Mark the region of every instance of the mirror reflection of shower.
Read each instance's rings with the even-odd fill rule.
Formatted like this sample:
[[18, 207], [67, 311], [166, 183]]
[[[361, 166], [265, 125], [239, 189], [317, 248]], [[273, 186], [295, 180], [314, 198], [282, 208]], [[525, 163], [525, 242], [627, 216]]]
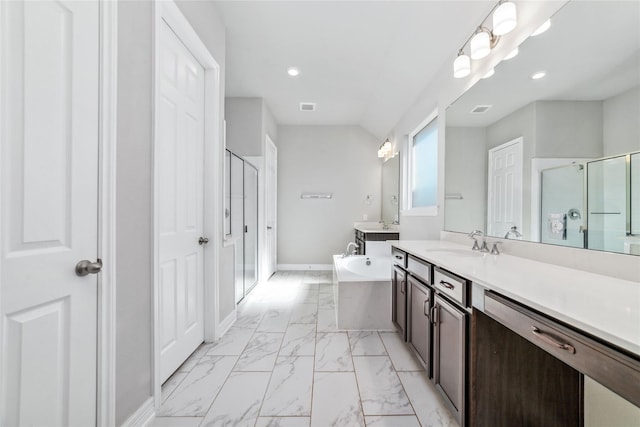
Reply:
[[562, 166], [541, 170], [541, 198], [540, 241], [544, 243], [551, 243], [559, 245], [584, 248], [586, 241], [585, 225], [582, 219], [582, 212], [585, 204], [584, 183], [584, 164], [569, 164]]

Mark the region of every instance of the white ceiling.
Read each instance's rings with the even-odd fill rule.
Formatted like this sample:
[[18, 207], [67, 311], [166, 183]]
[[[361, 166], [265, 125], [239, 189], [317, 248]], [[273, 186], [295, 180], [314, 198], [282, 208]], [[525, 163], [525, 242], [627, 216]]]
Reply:
[[[378, 138], [385, 137], [445, 63], [453, 60], [459, 48], [493, 6], [496, 1], [397, 1], [313, 1], [300, 0], [296, 1], [216, 1], [227, 29], [226, 66], [226, 97], [259, 97], [264, 99], [280, 125], [360, 125]], [[299, 112], [299, 102], [317, 102], [317, 109], [313, 112]], [[301, 74], [294, 79], [285, 72], [291, 66], [299, 67]]]
[[[548, 31], [538, 36], [527, 39], [520, 47], [520, 53], [515, 58], [501, 63], [496, 67], [494, 76], [478, 82], [447, 110], [447, 126], [488, 126], [512, 112], [537, 100], [603, 100], [619, 94], [640, 84], [640, 1], [573, 1], [564, 6], [551, 19], [552, 25]], [[476, 105], [492, 105], [491, 109], [482, 114], [469, 113]], [[540, 70], [546, 71], [546, 77], [536, 81], [529, 79], [533, 73]]]

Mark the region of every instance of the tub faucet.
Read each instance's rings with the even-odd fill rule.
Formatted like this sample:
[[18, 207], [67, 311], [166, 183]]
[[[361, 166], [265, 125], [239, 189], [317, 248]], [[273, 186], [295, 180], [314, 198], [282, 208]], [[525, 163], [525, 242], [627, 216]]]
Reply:
[[[359, 249], [359, 245], [353, 242], [349, 242], [346, 249], [345, 253], [343, 253], [342, 257], [344, 258], [349, 256], [351, 255], [355, 255], [357, 250]], [[353, 249], [351, 251], [350, 249], [353, 245]]]

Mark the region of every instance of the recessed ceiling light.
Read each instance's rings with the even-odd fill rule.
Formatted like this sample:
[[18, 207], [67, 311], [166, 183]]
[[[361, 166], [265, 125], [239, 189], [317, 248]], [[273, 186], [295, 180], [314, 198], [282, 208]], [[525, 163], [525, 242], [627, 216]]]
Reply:
[[508, 55], [504, 57], [504, 60], [508, 60], [513, 58], [518, 55], [519, 51], [518, 47], [517, 47], [511, 51]]
[[540, 72], [537, 72], [532, 75], [531, 74], [531, 79], [536, 80], [540, 79], [546, 76], [546, 72], [542, 71], [538, 71]]
[[491, 77], [495, 74], [495, 70], [496, 69], [492, 68], [481, 78], [484, 79]]
[[549, 29], [551, 24], [550, 19], [549, 19], [546, 21], [531, 34], [531, 36], [535, 36], [539, 35], [543, 33]]
[[287, 69], [287, 71], [288, 75], [294, 77], [299, 75], [300, 73], [299, 69], [294, 67], [291, 67]]

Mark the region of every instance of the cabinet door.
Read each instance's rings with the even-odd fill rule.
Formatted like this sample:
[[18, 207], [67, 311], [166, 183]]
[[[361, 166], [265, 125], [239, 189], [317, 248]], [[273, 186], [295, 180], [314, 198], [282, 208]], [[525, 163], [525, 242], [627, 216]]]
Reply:
[[397, 327], [403, 340], [407, 341], [406, 326], [406, 318], [407, 290], [406, 273], [401, 269], [397, 267], [393, 267], [392, 288], [393, 295], [392, 318], [393, 322]]
[[432, 291], [412, 276], [408, 276], [407, 281], [410, 290], [409, 329], [409, 341], [425, 366], [428, 373], [430, 374], [431, 325], [429, 312], [431, 308], [431, 297]]
[[432, 320], [434, 327], [434, 372], [433, 379], [436, 386], [446, 400], [450, 403], [452, 411], [457, 417], [462, 426], [465, 400], [466, 342], [466, 314], [436, 294], [434, 304]]

